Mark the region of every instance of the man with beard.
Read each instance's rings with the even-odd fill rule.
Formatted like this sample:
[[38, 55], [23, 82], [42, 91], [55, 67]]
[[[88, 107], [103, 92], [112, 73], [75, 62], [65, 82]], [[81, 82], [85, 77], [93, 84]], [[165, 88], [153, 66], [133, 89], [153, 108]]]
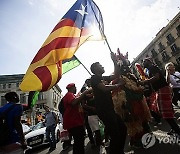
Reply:
[[99, 117], [103, 122], [107, 130], [110, 137], [110, 154], [124, 154], [124, 147], [126, 138], [127, 130], [126, 126], [125, 125], [121, 119], [115, 112], [112, 99], [111, 91], [119, 87], [124, 84], [121, 82], [117, 84], [114, 85], [106, 84], [118, 77], [118, 68], [115, 54], [111, 51], [111, 58], [114, 64], [115, 71], [114, 75], [107, 76], [103, 76], [101, 75], [105, 72], [103, 67], [102, 66], [99, 62], [96, 62], [91, 65], [91, 71], [94, 75], [91, 78], [91, 84], [93, 91], [95, 99], [95, 103], [97, 114]]

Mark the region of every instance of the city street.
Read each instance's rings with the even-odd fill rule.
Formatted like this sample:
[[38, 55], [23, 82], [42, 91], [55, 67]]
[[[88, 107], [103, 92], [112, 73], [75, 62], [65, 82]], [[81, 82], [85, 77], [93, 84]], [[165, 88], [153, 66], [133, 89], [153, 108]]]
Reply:
[[[167, 133], [170, 129], [169, 125], [164, 121], [162, 121], [162, 125], [157, 126], [159, 127], [154, 127], [154, 123], [152, 120], [151, 124], [151, 128], [153, 132], [153, 133], [156, 137], [157, 138], [155, 144], [152, 146], [146, 149], [136, 149], [129, 146], [129, 138], [127, 137], [125, 149], [125, 154], [151, 154], [155, 153], [162, 154], [179, 154], [180, 152], [180, 140], [176, 139], [175, 141], [174, 139], [175, 137], [168, 135], [167, 134]], [[88, 138], [86, 138], [85, 143], [86, 147], [85, 148], [86, 154], [98, 154], [100, 153], [100, 149], [95, 148], [91, 148]], [[31, 150], [27, 153], [36, 154], [44, 154], [48, 153], [48, 145], [45, 145]], [[57, 149], [50, 153], [53, 154], [72, 154], [72, 147], [65, 151], [62, 151], [62, 145], [61, 142], [57, 143]], [[175, 108], [175, 114], [176, 118], [180, 117], [180, 110], [179, 108]], [[104, 154], [106, 154], [105, 150], [103, 147], [102, 152]], [[180, 126], [180, 121], [178, 123]]]

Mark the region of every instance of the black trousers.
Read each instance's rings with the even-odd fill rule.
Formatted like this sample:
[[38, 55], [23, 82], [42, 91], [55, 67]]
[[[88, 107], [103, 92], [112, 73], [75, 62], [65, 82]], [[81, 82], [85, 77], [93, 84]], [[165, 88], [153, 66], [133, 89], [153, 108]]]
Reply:
[[71, 135], [72, 135], [74, 140], [73, 149], [73, 154], [83, 154], [85, 153], [84, 146], [84, 135], [85, 129], [84, 131], [84, 126], [77, 126], [79, 127], [75, 127], [68, 130]]
[[124, 154], [124, 150], [125, 142], [127, 134], [127, 129], [124, 123], [120, 117], [120, 116], [115, 113], [115, 111], [107, 111], [109, 112], [104, 112], [98, 113], [99, 118], [103, 121], [104, 124], [106, 129], [107, 129], [109, 137], [110, 137], [110, 149], [109, 153], [112, 154]]
[[95, 144], [95, 143], [92, 131], [89, 125], [88, 118], [87, 114], [85, 117], [85, 126], [87, 130], [88, 136], [91, 144]]
[[180, 101], [180, 92], [179, 94], [180, 88], [173, 88], [173, 95], [172, 102], [174, 105], [178, 105], [177, 101], [178, 102], [179, 99]]

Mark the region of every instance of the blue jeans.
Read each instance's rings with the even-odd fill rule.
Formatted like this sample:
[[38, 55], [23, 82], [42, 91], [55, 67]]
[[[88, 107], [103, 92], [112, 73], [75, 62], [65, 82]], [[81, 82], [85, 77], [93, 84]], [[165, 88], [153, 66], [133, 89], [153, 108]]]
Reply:
[[50, 148], [56, 148], [56, 144], [55, 133], [56, 126], [54, 123], [53, 125], [46, 127], [46, 137], [50, 145]]

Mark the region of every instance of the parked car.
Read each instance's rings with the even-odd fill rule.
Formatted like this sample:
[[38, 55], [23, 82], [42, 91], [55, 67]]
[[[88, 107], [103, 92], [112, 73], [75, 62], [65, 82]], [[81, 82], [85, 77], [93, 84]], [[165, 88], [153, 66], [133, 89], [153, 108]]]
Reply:
[[[46, 131], [45, 123], [43, 122], [39, 122], [39, 123], [35, 125], [29, 133], [25, 135], [25, 138], [28, 146], [33, 147], [39, 146], [43, 144], [48, 144], [48, 142], [46, 138], [45, 129]], [[56, 141], [59, 142], [60, 138], [60, 132], [62, 128], [62, 124], [60, 123], [61, 124], [57, 124], [55, 132]]]

